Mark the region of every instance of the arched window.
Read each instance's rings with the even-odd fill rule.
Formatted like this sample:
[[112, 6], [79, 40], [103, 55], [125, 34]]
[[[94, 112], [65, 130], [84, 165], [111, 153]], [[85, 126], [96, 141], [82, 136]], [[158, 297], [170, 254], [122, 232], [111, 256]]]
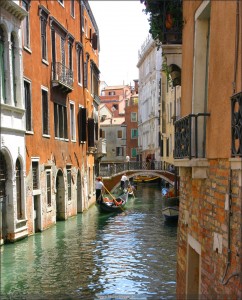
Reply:
[[21, 178], [22, 177], [21, 170], [21, 166], [20, 161], [18, 158], [16, 162], [16, 167], [15, 172], [16, 170], [16, 190], [17, 208], [17, 217], [18, 219], [22, 219], [23, 218], [22, 207], [22, 198], [21, 181], [22, 181]]
[[1, 151], [0, 154], [0, 198], [5, 197], [6, 195], [6, 188], [7, 172], [6, 163], [4, 155], [3, 155]]
[[6, 98], [5, 81], [4, 62], [4, 32], [2, 28], [0, 26], [0, 96], [1, 102], [7, 103], [6, 102]]
[[15, 38], [13, 34], [11, 34], [11, 53], [12, 69], [12, 80], [13, 94], [13, 98], [15, 106], [17, 106], [16, 88], [16, 70], [15, 55], [16, 47], [15, 42]]

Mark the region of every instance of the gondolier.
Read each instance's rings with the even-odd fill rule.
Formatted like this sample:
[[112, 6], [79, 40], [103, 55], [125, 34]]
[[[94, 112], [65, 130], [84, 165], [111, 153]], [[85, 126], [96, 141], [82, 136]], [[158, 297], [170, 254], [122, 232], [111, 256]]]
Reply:
[[103, 201], [102, 193], [104, 190], [104, 185], [102, 181], [102, 177], [97, 177], [95, 185], [96, 189], [96, 202], [98, 203], [102, 203]]

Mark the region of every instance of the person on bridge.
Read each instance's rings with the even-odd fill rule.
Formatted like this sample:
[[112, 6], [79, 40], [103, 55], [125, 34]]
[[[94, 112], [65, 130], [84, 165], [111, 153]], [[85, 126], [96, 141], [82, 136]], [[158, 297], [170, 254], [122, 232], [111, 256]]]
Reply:
[[124, 173], [121, 178], [121, 188], [123, 189], [127, 187], [127, 183], [128, 179], [126, 175], [126, 173]]
[[102, 181], [102, 177], [98, 177], [97, 176], [95, 185], [96, 189], [96, 202], [98, 203], [102, 203], [103, 201], [103, 199], [102, 194], [104, 190], [104, 185]]

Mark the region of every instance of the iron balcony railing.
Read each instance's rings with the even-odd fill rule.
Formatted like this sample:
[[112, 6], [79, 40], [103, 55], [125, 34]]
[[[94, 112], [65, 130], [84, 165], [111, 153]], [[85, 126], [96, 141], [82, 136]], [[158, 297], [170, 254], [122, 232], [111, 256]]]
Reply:
[[232, 141], [231, 150], [232, 154], [231, 152], [232, 157], [238, 156], [241, 157], [242, 155], [242, 92], [239, 92], [231, 97], [231, 134], [232, 138], [231, 143]]
[[180, 119], [175, 122], [175, 142], [174, 157], [175, 159], [194, 158], [205, 158], [205, 151], [206, 129], [206, 117], [211, 115], [208, 113], [199, 113], [197, 114], [190, 114], [187, 116]]
[[71, 90], [73, 89], [73, 72], [72, 70], [68, 68], [60, 62], [53, 62], [52, 65], [52, 81], [55, 83], [62, 85]]

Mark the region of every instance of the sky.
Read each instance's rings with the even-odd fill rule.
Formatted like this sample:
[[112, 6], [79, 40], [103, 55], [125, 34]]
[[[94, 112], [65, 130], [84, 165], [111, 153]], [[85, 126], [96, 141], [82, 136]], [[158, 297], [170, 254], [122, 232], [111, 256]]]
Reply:
[[110, 1], [94, 0], [89, 0], [89, 4], [90, 6], [99, 29], [100, 47], [99, 60], [100, 80], [105, 81], [107, 85], [111, 86], [127, 84], [133, 85], [133, 80], [138, 78], [138, 68], [136, 67], [138, 62], [138, 52], [148, 36], [149, 26], [147, 17], [143, 11], [144, 5], [138, 0], [128, 0], [124, 1], [114, 0]]

